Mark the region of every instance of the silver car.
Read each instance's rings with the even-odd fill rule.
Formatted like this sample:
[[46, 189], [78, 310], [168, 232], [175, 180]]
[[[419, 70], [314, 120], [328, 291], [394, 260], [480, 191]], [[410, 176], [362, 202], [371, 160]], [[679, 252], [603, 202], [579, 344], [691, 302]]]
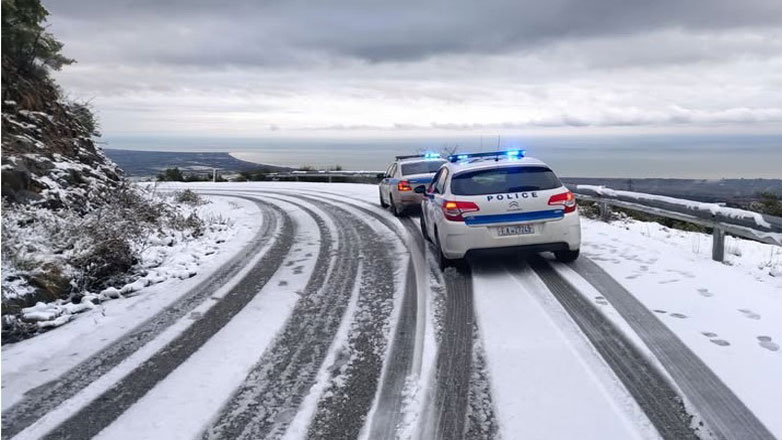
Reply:
[[389, 166], [385, 173], [381, 175], [382, 179], [379, 185], [379, 195], [380, 205], [385, 208], [389, 208], [394, 215], [399, 216], [403, 215], [408, 208], [420, 206], [424, 194], [415, 191], [416, 187], [424, 187], [430, 183], [435, 173], [446, 161], [438, 154], [428, 153], [419, 155], [397, 156], [395, 161]]

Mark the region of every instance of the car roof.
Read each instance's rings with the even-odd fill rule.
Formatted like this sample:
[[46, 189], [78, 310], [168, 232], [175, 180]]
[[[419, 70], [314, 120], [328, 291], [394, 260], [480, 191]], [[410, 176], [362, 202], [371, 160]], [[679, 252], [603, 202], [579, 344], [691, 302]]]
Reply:
[[448, 162], [446, 165], [453, 170], [454, 173], [470, 170], [495, 168], [500, 167], [527, 166], [540, 166], [549, 167], [545, 163], [535, 158], [526, 156], [521, 158], [489, 157], [480, 157], [454, 162]]

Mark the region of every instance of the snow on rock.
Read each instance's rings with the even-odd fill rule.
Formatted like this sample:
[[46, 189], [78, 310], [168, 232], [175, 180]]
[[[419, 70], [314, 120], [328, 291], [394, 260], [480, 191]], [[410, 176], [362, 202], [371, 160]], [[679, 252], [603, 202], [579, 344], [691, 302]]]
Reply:
[[120, 294], [127, 294], [139, 291], [140, 290], [149, 285], [149, 281], [145, 278], [141, 278], [131, 283], [127, 284], [123, 286], [120, 290]]
[[37, 77], [21, 72], [4, 58], [3, 63], [2, 140], [2, 161], [3, 199], [16, 203], [30, 203], [51, 208], [65, 208], [83, 211], [89, 210], [92, 202], [122, 183], [122, 171], [106, 157], [93, 138], [98, 134], [93, 116], [87, 106], [68, 101], [50, 78], [46, 76]]

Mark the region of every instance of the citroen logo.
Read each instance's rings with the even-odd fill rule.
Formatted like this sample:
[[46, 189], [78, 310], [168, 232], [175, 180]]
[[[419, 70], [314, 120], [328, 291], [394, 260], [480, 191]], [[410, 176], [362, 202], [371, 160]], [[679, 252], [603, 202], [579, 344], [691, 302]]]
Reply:
[[519, 209], [519, 202], [517, 201], [511, 201], [508, 206], [508, 209]]

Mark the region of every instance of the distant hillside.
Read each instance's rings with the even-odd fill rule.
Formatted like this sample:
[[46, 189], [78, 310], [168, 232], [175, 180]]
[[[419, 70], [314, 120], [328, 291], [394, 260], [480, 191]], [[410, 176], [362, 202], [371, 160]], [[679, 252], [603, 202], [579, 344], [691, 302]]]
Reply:
[[183, 171], [204, 170], [210, 170], [214, 168], [223, 173], [237, 173], [243, 171], [251, 171], [263, 169], [272, 172], [287, 171], [291, 168], [269, 165], [265, 165], [239, 160], [226, 153], [176, 152], [169, 152], [111, 149], [104, 149], [105, 154], [118, 164], [129, 177], [143, 177], [156, 176], [160, 171], [170, 168], [176, 167]]

